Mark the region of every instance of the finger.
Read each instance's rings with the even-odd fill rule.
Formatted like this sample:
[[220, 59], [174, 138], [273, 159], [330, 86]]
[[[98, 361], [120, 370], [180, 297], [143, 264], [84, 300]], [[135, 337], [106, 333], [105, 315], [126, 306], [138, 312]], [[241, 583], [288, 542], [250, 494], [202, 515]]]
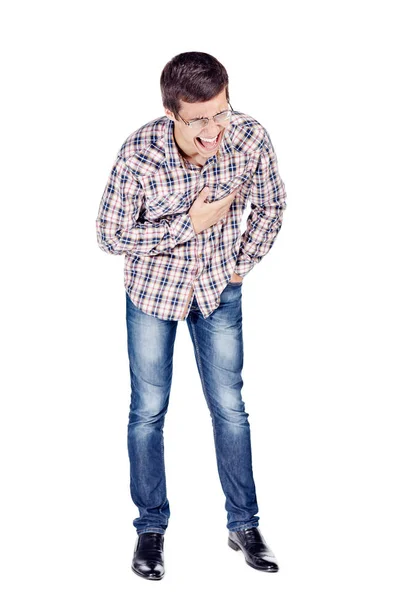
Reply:
[[229, 195], [221, 200], [222, 205], [230, 205], [233, 201], [235, 199], [235, 195]]
[[228, 198], [232, 200], [233, 200], [236, 195], [240, 189], [240, 187], [239, 187], [235, 189], [226, 197]]
[[233, 195], [239, 192], [241, 187], [242, 186], [238, 186], [238, 187], [234, 189], [231, 193], [231, 195]]

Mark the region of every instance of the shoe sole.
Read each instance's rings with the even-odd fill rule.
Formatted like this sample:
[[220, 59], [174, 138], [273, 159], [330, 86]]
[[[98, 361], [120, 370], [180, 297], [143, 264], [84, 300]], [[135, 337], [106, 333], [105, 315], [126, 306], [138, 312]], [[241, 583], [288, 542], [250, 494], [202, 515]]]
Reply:
[[[256, 566], [249, 562], [245, 556], [245, 561], [248, 565], [257, 570], [259, 570], [267, 572], [278, 572], [279, 568], [278, 567], [274, 567], [262, 568]], [[236, 551], [241, 550], [242, 550], [241, 547], [228, 537], [228, 546], [234, 550]]]
[[142, 573], [138, 571], [131, 565], [131, 568], [133, 572], [139, 576], [148, 580], [153, 580], [157, 581], [162, 579], [164, 577], [165, 573], [158, 577], [154, 576], [147, 576]]

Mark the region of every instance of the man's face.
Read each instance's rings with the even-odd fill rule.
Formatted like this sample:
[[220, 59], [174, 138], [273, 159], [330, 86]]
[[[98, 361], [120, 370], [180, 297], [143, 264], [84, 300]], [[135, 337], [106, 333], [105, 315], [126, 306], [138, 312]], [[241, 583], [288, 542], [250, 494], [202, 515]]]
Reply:
[[[174, 120], [174, 134], [176, 143], [184, 153], [184, 154], [190, 158], [204, 161], [211, 156], [217, 153], [222, 141], [225, 130], [229, 127], [230, 121], [228, 120], [222, 124], [213, 122], [214, 120], [209, 121], [207, 126], [201, 129], [195, 129], [186, 125], [180, 118], [176, 119], [171, 111], [165, 109], [167, 116]], [[222, 92], [210, 100], [205, 102], [191, 103], [181, 101], [181, 107], [178, 114], [187, 122], [193, 119], [205, 117], [211, 117], [225, 110], [230, 110], [226, 96], [226, 88]], [[203, 143], [200, 138], [206, 138]]]

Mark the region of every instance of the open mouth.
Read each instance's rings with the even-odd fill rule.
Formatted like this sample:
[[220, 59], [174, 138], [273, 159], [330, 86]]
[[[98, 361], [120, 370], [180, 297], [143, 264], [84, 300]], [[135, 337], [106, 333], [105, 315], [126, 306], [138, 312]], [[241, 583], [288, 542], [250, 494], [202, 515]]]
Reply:
[[211, 151], [215, 150], [218, 146], [220, 142], [222, 135], [222, 131], [220, 131], [218, 135], [214, 138], [198, 137], [195, 138], [197, 142], [203, 149], [207, 151]]

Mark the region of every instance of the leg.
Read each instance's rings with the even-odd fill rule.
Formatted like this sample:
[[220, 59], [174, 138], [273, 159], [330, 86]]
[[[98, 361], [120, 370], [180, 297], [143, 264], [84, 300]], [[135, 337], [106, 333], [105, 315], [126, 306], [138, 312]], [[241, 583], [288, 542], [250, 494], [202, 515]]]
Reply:
[[241, 394], [243, 383], [241, 373], [243, 366], [243, 352], [241, 290], [242, 282], [228, 284], [222, 293], [220, 305], [208, 318], [204, 319], [194, 298], [187, 320], [204, 393], [212, 419], [218, 471], [221, 483], [226, 499], [225, 507], [227, 511], [227, 528], [232, 531], [258, 526], [258, 508], [252, 466], [250, 427]]
[[144, 313], [137, 308], [126, 293], [126, 317], [131, 386], [131, 400], [128, 427], [128, 449], [130, 464], [130, 488], [132, 500], [139, 510], [140, 516], [133, 521], [138, 534], [149, 532], [165, 533], [170, 515], [169, 503], [166, 494], [166, 482], [164, 456], [163, 426], [168, 407], [173, 367], [173, 352], [177, 325], [177, 321], [162, 320]]

